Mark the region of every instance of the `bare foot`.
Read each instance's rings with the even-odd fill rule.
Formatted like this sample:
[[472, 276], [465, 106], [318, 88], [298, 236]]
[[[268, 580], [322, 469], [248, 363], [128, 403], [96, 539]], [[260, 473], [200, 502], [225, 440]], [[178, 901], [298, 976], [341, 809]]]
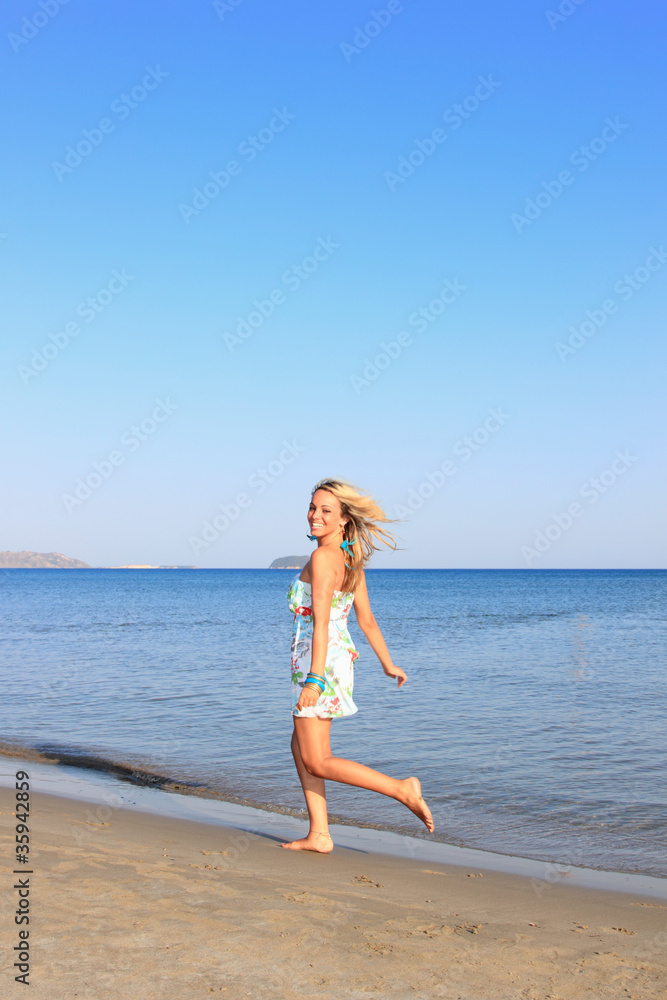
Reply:
[[400, 799], [426, 826], [429, 832], [434, 832], [434, 824], [430, 810], [422, 796], [420, 781], [415, 777], [411, 777], [402, 781], [403, 789], [403, 794]]
[[333, 842], [329, 834], [310, 832], [307, 837], [296, 841], [282, 843], [281, 847], [294, 850], [304, 850], [313, 851], [319, 853], [330, 853], [333, 849]]

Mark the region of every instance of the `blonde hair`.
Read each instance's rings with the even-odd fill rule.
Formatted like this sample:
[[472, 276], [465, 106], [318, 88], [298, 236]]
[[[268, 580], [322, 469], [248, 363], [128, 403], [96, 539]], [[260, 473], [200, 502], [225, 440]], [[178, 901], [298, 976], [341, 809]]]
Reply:
[[343, 532], [343, 539], [349, 543], [349, 549], [345, 550], [346, 569], [341, 589], [345, 592], [354, 592], [356, 585], [356, 574], [370, 559], [374, 551], [379, 551], [380, 547], [376, 542], [380, 542], [393, 550], [397, 548], [393, 535], [378, 525], [394, 522], [384, 512], [371, 496], [362, 494], [357, 487], [343, 480], [331, 478], [326, 478], [319, 481], [311, 490], [311, 499], [317, 490], [324, 490], [331, 493], [339, 501], [341, 508], [341, 515], [347, 519]]

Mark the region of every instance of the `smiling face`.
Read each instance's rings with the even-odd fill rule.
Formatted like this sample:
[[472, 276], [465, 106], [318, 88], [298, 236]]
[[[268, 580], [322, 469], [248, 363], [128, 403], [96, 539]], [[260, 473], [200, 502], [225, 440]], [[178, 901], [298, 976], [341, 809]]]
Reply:
[[342, 536], [342, 529], [346, 521], [341, 512], [340, 502], [334, 495], [324, 489], [319, 489], [313, 495], [307, 515], [310, 528], [310, 533], [318, 539], [323, 539], [332, 536]]

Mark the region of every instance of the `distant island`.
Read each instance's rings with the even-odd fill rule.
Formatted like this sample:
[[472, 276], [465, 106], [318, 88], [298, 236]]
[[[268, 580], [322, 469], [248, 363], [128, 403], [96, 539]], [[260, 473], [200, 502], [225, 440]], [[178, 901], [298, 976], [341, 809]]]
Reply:
[[127, 564], [125, 565], [102, 567], [98, 567], [96, 568], [115, 569], [168, 569], [172, 570], [185, 569], [198, 569], [198, 566], [188, 565], [162, 565], [140, 564]]
[[301, 570], [309, 560], [310, 556], [306, 555], [307, 556], [293, 556], [283, 557], [276, 559], [270, 564], [269, 569], [288, 569]]
[[80, 560], [73, 559], [56, 552], [42, 553], [27, 551], [13, 552], [5, 551], [0, 553], [0, 568], [65, 568], [69, 569], [84, 568], [91, 568], [88, 564]]
[[114, 569], [118, 568], [145, 569], [197, 569], [200, 567], [194, 566], [161, 565], [157, 566], [142, 564], [102, 567], [92, 567], [83, 561], [70, 558], [60, 553], [42, 553], [26, 551], [18, 552], [0, 552], [0, 568], [63, 568], [67, 569], [94, 568]]

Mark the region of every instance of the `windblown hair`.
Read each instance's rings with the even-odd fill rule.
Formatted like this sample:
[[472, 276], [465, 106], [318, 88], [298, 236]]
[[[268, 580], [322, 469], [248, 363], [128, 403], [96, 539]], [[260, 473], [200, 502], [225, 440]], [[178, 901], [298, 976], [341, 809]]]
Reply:
[[398, 547], [392, 535], [379, 525], [394, 522], [384, 512], [371, 496], [362, 494], [357, 487], [343, 480], [328, 478], [319, 481], [311, 490], [311, 499], [317, 490], [326, 490], [338, 499], [343, 517], [347, 518], [342, 539], [349, 543], [349, 550], [345, 551], [346, 567], [342, 590], [346, 592], [353, 592], [356, 586], [357, 572], [367, 564], [374, 551], [380, 551], [379, 542], [394, 550]]

